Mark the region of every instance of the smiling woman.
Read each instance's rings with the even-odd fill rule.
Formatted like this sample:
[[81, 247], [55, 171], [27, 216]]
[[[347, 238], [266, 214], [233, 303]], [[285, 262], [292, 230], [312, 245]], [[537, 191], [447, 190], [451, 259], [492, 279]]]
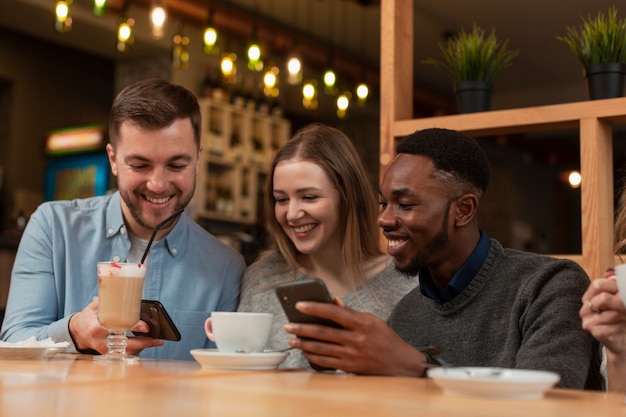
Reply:
[[[281, 349], [288, 345], [288, 336], [282, 329], [288, 321], [275, 294], [275, 287], [286, 281], [300, 281], [312, 277], [321, 279], [333, 295], [348, 307], [369, 312], [386, 320], [394, 304], [416, 285], [416, 277], [408, 278], [397, 272], [394, 265], [381, 251], [376, 223], [377, 210], [375, 196], [364, 168], [352, 143], [340, 130], [315, 123], [300, 130], [278, 152], [271, 166], [265, 193], [265, 208], [267, 226], [275, 248], [250, 266], [245, 274], [239, 308], [240, 311], [266, 311], [274, 314], [273, 329], [267, 349]], [[310, 367], [305, 358], [298, 352], [293, 352], [281, 367]]]

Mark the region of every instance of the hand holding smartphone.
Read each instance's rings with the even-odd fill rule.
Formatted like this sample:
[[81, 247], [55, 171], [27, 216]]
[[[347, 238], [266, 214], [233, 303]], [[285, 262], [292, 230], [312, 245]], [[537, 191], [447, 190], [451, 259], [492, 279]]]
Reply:
[[[333, 321], [315, 316], [305, 314], [296, 309], [295, 305], [299, 301], [311, 301], [329, 303], [334, 304], [332, 297], [321, 279], [313, 278], [279, 284], [275, 290], [284, 311], [289, 321], [296, 323], [304, 323], [325, 325], [337, 328], [343, 327]], [[310, 362], [311, 367], [317, 371], [334, 370], [334, 369], [320, 366]]]
[[148, 324], [151, 330], [147, 333], [133, 332], [134, 335], [175, 341], [180, 341], [181, 337], [180, 333], [162, 304], [156, 300], [141, 300], [141, 308], [140, 319]]
[[311, 301], [329, 303], [334, 304], [332, 297], [321, 279], [316, 278], [312, 278], [279, 284], [276, 288], [276, 293], [285, 312], [290, 322], [320, 324], [338, 328], [342, 327], [335, 322], [326, 319], [301, 313], [295, 306], [298, 301]]

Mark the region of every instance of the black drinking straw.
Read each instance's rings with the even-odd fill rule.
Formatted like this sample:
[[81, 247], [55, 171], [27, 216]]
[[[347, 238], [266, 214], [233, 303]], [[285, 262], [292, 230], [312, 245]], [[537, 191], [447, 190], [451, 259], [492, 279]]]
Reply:
[[147, 256], [152, 244], [155, 237], [159, 229], [179, 216], [184, 210], [184, 208], [179, 210], [155, 226], [155, 227], [149, 241], [141, 260], [140, 263], [143, 264]]

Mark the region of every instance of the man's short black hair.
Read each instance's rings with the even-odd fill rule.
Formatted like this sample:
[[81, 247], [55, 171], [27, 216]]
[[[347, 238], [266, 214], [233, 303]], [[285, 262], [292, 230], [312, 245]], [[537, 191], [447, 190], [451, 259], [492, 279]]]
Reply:
[[470, 183], [484, 194], [488, 185], [490, 177], [490, 165], [485, 153], [474, 139], [454, 130], [438, 128], [431, 128], [414, 132], [406, 137], [395, 149], [398, 154], [409, 154], [426, 156], [432, 160], [437, 170], [443, 171], [451, 174], [458, 179]]

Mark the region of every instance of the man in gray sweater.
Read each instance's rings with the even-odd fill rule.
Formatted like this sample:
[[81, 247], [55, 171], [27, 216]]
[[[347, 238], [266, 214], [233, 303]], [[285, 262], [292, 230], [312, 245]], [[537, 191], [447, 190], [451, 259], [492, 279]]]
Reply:
[[[397, 305], [386, 323], [366, 313], [357, 312], [341, 305], [300, 302], [297, 306], [301, 312], [330, 319], [342, 325], [343, 329], [307, 324], [289, 323], [284, 329], [297, 337], [290, 340], [291, 346], [301, 349], [308, 360], [322, 366], [360, 374], [424, 376], [428, 365], [440, 360], [455, 366], [491, 366], [552, 371], [560, 375], [559, 387], [601, 389], [599, 347], [592, 337], [583, 331], [578, 314], [582, 295], [589, 284], [589, 278], [581, 267], [574, 262], [504, 248], [479, 229], [478, 208], [489, 181], [489, 163], [483, 151], [474, 140], [458, 132], [444, 129], [426, 129], [408, 136], [397, 148], [398, 154], [386, 172], [380, 187], [381, 210], [377, 221], [388, 241], [387, 251], [395, 260], [397, 268], [409, 275], [419, 274], [420, 286], [405, 296]], [[426, 346], [439, 346], [443, 351], [436, 359], [429, 355]]]

